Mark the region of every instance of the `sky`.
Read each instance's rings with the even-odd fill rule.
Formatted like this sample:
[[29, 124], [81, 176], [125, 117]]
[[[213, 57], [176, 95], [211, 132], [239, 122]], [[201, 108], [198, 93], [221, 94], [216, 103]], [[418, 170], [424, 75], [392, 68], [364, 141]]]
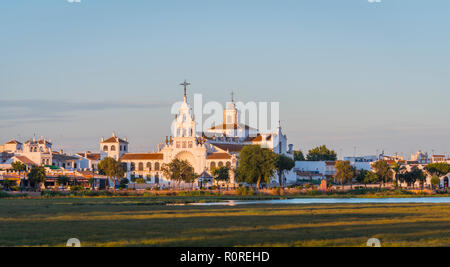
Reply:
[[283, 129], [294, 148], [306, 151], [324, 143], [341, 156], [374, 155], [384, 150], [388, 154], [398, 153], [407, 157], [418, 149], [437, 154], [450, 154], [450, 2], [446, 0], [383, 0], [379, 3], [371, 3], [367, 0], [169, 0], [159, 1], [137, 0], [83, 0], [79, 3], [71, 3], [66, 0], [12, 0], [0, 2], [0, 144], [14, 138], [22, 141], [34, 136], [51, 138], [55, 149], [63, 149], [68, 152], [98, 151], [100, 137], [110, 137], [113, 131], [121, 137], [128, 137], [132, 152], [150, 152], [170, 134], [171, 104], [182, 99], [183, 89], [179, 85], [185, 78], [193, 85], [187, 90], [190, 97], [195, 93], [202, 94], [205, 101], [229, 102], [231, 90], [240, 102], [256, 101], [279, 102]]

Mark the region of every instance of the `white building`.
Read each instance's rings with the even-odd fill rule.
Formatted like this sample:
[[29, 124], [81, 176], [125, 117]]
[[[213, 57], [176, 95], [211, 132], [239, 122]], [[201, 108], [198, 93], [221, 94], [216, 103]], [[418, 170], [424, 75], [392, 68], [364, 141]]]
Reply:
[[320, 180], [324, 179], [331, 178], [336, 174], [336, 168], [335, 170], [336, 161], [296, 161], [295, 164], [294, 171], [296, 174], [296, 182], [299, 182], [310, 179], [311, 180]]
[[[255, 129], [238, 122], [239, 112], [234, 103], [233, 97], [224, 112], [224, 122], [219, 126], [215, 126], [203, 133], [197, 130], [195, 118], [191, 112], [191, 108], [187, 101], [186, 86], [185, 82], [185, 92], [183, 101], [172, 125], [172, 135], [165, 138], [165, 142], [159, 145], [157, 153], [126, 153], [126, 148], [120, 157], [120, 161], [126, 166], [127, 178], [137, 177], [146, 179], [151, 184], [170, 184], [161, 171], [162, 165], [170, 163], [174, 159], [186, 160], [191, 164], [197, 174], [201, 174], [205, 177], [211, 177], [210, 171], [215, 167], [227, 166], [233, 169], [237, 163], [237, 157], [242, 148], [247, 145], [259, 145], [271, 149], [276, 153], [285, 155], [293, 158], [292, 146], [288, 150], [287, 137], [282, 132], [281, 125], [275, 133], [260, 133]], [[121, 143], [119, 138], [113, 136], [115, 145], [129, 145], [125, 140]], [[288, 181], [295, 180], [295, 172], [290, 172], [285, 176]], [[106, 144], [111, 138], [101, 142], [100, 147], [108, 146], [109, 152], [111, 143]], [[230, 172], [231, 179], [230, 184], [235, 185], [234, 173]], [[274, 182], [278, 178], [274, 177]]]
[[376, 156], [361, 156], [359, 157], [344, 157], [345, 162], [346, 161], [349, 161], [352, 166], [356, 168], [356, 170], [362, 170], [371, 171], [372, 169], [371, 165], [373, 164], [371, 163], [378, 161], [378, 157]]

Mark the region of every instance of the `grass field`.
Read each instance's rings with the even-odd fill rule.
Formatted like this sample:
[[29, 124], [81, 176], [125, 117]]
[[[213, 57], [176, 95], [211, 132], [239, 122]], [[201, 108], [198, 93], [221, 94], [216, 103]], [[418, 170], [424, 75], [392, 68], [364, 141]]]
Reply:
[[273, 246], [364, 246], [367, 240], [372, 237], [380, 238], [383, 246], [450, 246], [450, 204], [337, 204], [315, 205], [262, 205], [227, 207], [189, 206], [171, 206], [161, 205], [169, 198], [131, 198], [72, 198], [50, 199], [0, 199], [0, 246], [64, 246], [68, 239], [74, 237], [80, 239], [83, 246]]

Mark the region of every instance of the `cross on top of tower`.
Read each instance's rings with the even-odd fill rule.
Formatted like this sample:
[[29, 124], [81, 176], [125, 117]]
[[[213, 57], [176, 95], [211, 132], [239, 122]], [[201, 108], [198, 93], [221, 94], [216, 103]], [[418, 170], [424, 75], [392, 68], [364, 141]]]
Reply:
[[186, 94], [187, 88], [187, 86], [192, 85], [189, 83], [185, 80], [184, 82], [179, 85], [184, 86], [184, 98], [186, 102], [187, 96], [187, 92]]

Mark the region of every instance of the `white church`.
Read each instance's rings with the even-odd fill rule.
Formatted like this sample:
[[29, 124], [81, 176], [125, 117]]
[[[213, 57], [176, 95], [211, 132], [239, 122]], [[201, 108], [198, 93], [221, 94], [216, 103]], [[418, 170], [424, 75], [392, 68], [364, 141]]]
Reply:
[[[282, 129], [279, 124], [277, 131], [272, 133], [259, 133], [259, 131], [239, 122], [238, 120], [240, 112], [236, 107], [233, 97], [224, 111], [224, 120], [222, 124], [211, 128], [205, 132], [197, 131], [195, 118], [192, 113], [192, 109], [187, 100], [186, 87], [189, 83], [184, 82], [184, 99], [176, 115], [172, 127], [172, 136], [167, 136], [164, 143], [160, 145], [155, 153], [129, 153], [129, 144], [127, 139], [122, 139], [113, 134], [113, 136], [100, 142], [101, 158], [110, 157], [120, 160], [126, 169], [126, 177], [131, 181], [135, 178], [144, 178], [148, 184], [169, 186], [171, 182], [165, 178], [161, 170], [162, 165], [170, 163], [174, 159], [186, 160], [192, 165], [196, 173], [200, 175], [199, 181], [206, 182], [211, 182], [211, 170], [215, 167], [227, 166], [232, 169], [236, 167], [239, 152], [245, 145], [259, 145], [272, 150], [276, 153], [285, 155], [293, 158], [292, 144], [288, 146], [286, 135], [282, 134]], [[285, 175], [288, 184], [290, 180], [295, 181], [296, 177], [293, 171]], [[236, 185], [233, 172], [230, 172], [231, 181], [228, 185], [232, 186]], [[278, 183], [278, 178], [274, 177], [272, 183]]]

